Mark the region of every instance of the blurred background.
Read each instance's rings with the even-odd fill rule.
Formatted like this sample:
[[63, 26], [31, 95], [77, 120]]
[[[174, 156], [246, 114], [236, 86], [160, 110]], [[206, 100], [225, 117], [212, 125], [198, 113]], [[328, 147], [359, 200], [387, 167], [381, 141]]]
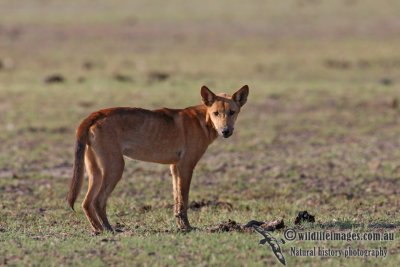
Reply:
[[39, 1], [2, 1], [0, 7], [2, 68], [14, 67], [24, 74], [33, 68], [39, 68], [43, 71], [68, 71], [70, 80], [82, 75], [84, 71], [93, 70], [90, 74], [95, 76], [104, 73], [123, 72], [139, 79], [152, 71], [168, 72], [172, 78], [201, 79], [223, 79], [281, 81], [347, 81], [372, 82], [384, 77], [395, 78], [400, 62], [397, 54], [400, 4], [396, 1], [375, 1], [343, 0], [335, 1], [313, 0], [256, 1], [249, 3], [241, 1], [203, 1], [196, 3], [175, 0], [166, 2], [156, 1], [62, 1], [43, 0]]

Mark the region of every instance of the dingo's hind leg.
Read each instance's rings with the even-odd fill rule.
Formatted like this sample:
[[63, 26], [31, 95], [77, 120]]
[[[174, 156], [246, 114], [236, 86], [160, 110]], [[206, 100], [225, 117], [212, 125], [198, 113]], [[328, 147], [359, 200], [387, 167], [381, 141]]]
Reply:
[[125, 164], [122, 153], [119, 149], [119, 146], [116, 144], [108, 143], [106, 147], [104, 143], [101, 147], [94, 147], [99, 165], [102, 171], [101, 176], [101, 184], [98, 195], [95, 197], [94, 204], [96, 212], [102, 223], [103, 228], [108, 231], [114, 231], [108, 219], [106, 209], [107, 201], [115, 187], [122, 177], [123, 172]]
[[96, 212], [94, 204], [94, 200], [97, 196], [100, 189], [101, 181], [101, 173], [96, 161], [94, 153], [89, 146], [85, 153], [85, 162], [86, 168], [88, 175], [88, 190], [86, 194], [85, 198], [82, 204], [83, 209], [87, 218], [89, 221], [95, 233], [101, 232], [103, 229]]
[[108, 220], [106, 210], [107, 201], [115, 187], [122, 177], [123, 172], [125, 164], [122, 155], [120, 155], [120, 159], [113, 158], [112, 167], [111, 166], [104, 171], [102, 185], [98, 196], [95, 203], [96, 211], [103, 223], [104, 228], [109, 231], [114, 231]]

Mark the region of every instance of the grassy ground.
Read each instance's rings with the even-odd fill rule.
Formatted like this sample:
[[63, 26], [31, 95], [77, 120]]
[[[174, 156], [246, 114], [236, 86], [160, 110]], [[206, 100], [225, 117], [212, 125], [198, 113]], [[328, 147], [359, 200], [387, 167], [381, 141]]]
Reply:
[[[399, 1], [257, 1], [250, 4], [243, 1], [204, 1], [193, 3], [185, 1], [111, 1], [9, 1], [0, 2], [0, 265], [23, 266], [133, 266], [222, 266], [249, 266], [280, 265], [269, 248], [257, 245], [260, 238], [256, 233], [208, 233], [207, 228], [229, 219], [242, 223], [254, 219], [267, 221], [283, 218], [287, 227], [294, 227], [294, 219], [298, 211], [307, 210], [316, 217], [316, 223], [300, 226], [304, 230], [396, 232], [396, 241], [386, 242], [292, 241], [282, 246], [289, 266], [307, 265], [314, 266], [396, 266], [399, 261], [400, 194], [400, 108]], [[75, 214], [68, 209], [64, 199], [72, 169], [74, 132], [81, 119], [94, 110], [110, 106], [183, 107], [199, 103], [199, 89], [204, 83], [216, 91], [231, 92], [248, 83], [252, 92], [239, 118], [234, 136], [226, 140], [216, 140], [196, 168], [191, 190], [191, 200], [215, 200], [229, 202], [233, 209], [214, 206], [189, 211], [190, 222], [200, 230], [186, 234], [177, 231], [172, 213], [172, 189], [169, 167], [128, 160], [123, 178], [114, 192], [108, 207], [111, 222], [123, 229], [122, 233], [91, 236], [89, 226], [80, 207]], [[319, 258], [290, 256], [290, 246], [302, 248], [321, 246], [329, 248], [365, 248], [387, 247], [389, 254], [385, 259], [365, 258]], [[46, 77], [54, 74], [62, 75], [64, 83], [44, 84]], [[282, 237], [284, 231], [277, 231], [273, 236]]]

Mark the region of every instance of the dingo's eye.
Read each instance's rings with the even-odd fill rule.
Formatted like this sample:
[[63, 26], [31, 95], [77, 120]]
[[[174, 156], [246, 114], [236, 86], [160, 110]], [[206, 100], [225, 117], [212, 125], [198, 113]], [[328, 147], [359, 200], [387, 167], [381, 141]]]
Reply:
[[231, 110], [230, 109], [229, 115], [231, 116], [235, 114], [235, 111]]
[[219, 114], [219, 112], [217, 111], [212, 113], [216, 116], [220, 115]]

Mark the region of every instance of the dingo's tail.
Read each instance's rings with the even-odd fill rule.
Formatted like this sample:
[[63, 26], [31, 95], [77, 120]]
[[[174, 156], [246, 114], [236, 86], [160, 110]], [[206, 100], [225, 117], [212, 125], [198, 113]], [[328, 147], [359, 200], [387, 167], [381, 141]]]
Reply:
[[84, 159], [85, 151], [88, 139], [88, 133], [90, 126], [92, 126], [93, 122], [92, 118], [89, 117], [82, 122], [78, 129], [76, 134], [75, 153], [75, 158], [74, 162], [73, 175], [69, 186], [69, 190], [67, 198], [68, 203], [70, 207], [74, 210], [74, 204], [81, 189], [83, 181], [84, 171]]

